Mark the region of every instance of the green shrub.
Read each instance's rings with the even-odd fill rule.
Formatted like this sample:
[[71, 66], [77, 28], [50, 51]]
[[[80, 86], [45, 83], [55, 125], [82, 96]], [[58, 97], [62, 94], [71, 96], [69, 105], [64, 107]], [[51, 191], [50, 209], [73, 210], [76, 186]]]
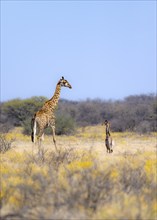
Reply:
[[68, 115], [58, 115], [56, 119], [56, 134], [59, 135], [65, 134], [66, 135], [73, 134], [75, 131], [75, 123], [72, 117]]
[[23, 121], [22, 125], [23, 129], [23, 133], [26, 135], [31, 135], [32, 130], [31, 129], [31, 117], [29, 117], [29, 118]]

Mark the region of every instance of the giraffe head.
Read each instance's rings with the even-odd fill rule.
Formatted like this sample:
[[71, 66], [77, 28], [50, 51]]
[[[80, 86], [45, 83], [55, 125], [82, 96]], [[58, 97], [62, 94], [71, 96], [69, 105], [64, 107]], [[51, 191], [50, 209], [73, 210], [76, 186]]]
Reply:
[[63, 75], [62, 78], [59, 80], [58, 84], [59, 84], [64, 87], [67, 87], [71, 89], [72, 87], [69, 82], [65, 79], [64, 79]]
[[104, 123], [105, 125], [109, 124], [108, 120], [105, 120]]
[[108, 120], [107, 120], [106, 120], [101, 124], [106, 126], [111, 124], [109, 122]]

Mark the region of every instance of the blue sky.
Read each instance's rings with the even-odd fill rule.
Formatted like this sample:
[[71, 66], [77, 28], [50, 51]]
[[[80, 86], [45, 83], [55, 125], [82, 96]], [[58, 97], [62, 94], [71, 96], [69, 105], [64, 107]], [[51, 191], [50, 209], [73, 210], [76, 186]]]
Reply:
[[28, 98], [34, 96], [45, 96], [49, 98], [53, 95], [56, 84], [62, 75], [71, 83], [73, 90], [63, 88], [61, 94], [61, 98], [72, 100], [85, 100], [86, 98], [115, 99], [122, 99], [127, 96], [137, 94], [156, 93], [156, 1], [2, 1], [1, 2], [1, 102], [15, 98]]

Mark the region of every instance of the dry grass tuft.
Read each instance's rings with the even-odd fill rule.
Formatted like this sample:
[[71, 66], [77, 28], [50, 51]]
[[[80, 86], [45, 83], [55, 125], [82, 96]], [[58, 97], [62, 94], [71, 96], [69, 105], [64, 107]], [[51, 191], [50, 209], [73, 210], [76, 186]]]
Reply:
[[45, 143], [43, 143], [43, 147], [40, 149], [28, 142], [27, 138], [16, 140], [14, 148], [7, 151], [1, 155], [1, 186], [2, 190], [1, 197], [1, 214], [3, 218], [7, 220], [16, 219], [56, 219], [101, 219], [105, 220], [112, 219], [137, 219], [144, 220], [148, 219], [155, 220], [157, 215], [156, 202], [156, 194], [157, 190], [156, 185], [156, 166], [156, 138], [154, 133], [149, 136], [140, 136], [136, 134], [125, 133], [121, 134], [117, 133], [113, 134], [116, 144], [113, 154], [107, 154], [105, 147], [102, 127], [91, 127], [81, 131], [75, 136], [68, 137], [66, 136], [58, 137], [58, 152], [55, 151], [52, 143], [50, 137], [46, 137]]

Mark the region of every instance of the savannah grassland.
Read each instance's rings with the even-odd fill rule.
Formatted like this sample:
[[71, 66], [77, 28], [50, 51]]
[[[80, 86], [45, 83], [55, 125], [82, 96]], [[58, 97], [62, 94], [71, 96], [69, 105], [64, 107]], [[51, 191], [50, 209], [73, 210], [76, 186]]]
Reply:
[[4, 219], [24, 219], [28, 220], [69, 219], [114, 220], [130, 220], [135, 219], [148, 220], [153, 220], [157, 219], [157, 172], [156, 168], [157, 158], [156, 154], [157, 150], [156, 133], [141, 135], [134, 133], [111, 133], [115, 143], [113, 154], [107, 154], [104, 142], [105, 138], [105, 131], [103, 126], [95, 126], [91, 127], [79, 128], [77, 132], [74, 136], [57, 136], [57, 140], [58, 152], [55, 151], [51, 136], [46, 136], [41, 149], [31, 143], [30, 137], [22, 135], [20, 129], [15, 129], [4, 137], [9, 141], [14, 138], [11, 149], [1, 154], [1, 217]]

